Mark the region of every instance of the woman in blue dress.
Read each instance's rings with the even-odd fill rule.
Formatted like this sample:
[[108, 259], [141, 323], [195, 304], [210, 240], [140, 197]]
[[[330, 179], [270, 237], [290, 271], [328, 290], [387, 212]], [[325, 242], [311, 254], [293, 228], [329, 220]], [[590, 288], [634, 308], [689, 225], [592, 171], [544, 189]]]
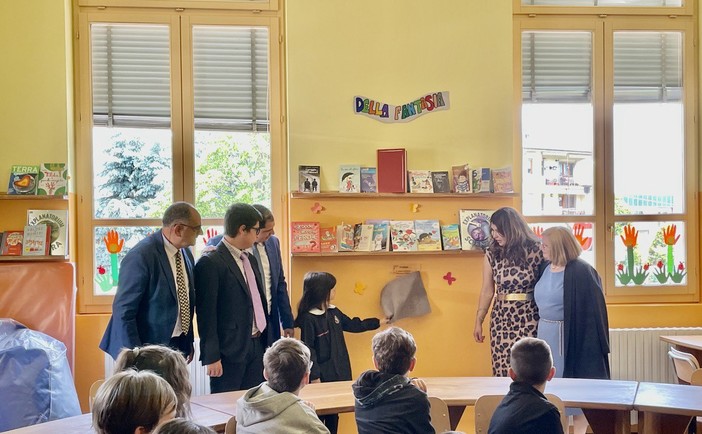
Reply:
[[[551, 346], [557, 377], [605, 379], [610, 379], [608, 325], [608, 318], [601, 280], [596, 270], [579, 257], [582, 250], [580, 245], [570, 230], [565, 227], [552, 227], [543, 232], [541, 248], [545, 262], [544, 268], [540, 278], [535, 287], [535, 299], [540, 316], [537, 335]], [[587, 422], [580, 409], [568, 411], [568, 415], [574, 415], [575, 434], [585, 433]]]

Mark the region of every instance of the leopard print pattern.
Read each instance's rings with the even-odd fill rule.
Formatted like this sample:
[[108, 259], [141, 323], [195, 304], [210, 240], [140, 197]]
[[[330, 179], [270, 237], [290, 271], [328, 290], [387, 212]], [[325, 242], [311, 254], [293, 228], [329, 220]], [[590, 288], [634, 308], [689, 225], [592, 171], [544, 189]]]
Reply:
[[[539, 317], [537, 305], [534, 300], [526, 301], [508, 301], [495, 298], [491, 314], [490, 327], [492, 363], [493, 376], [507, 376], [510, 363], [510, 349], [515, 342], [523, 337], [536, 337]], [[539, 244], [534, 243], [527, 247], [527, 267], [511, 264], [503, 258], [497, 262], [488, 249], [487, 256], [493, 271], [493, 277], [496, 287], [496, 293], [523, 293], [533, 291], [538, 278], [539, 268], [544, 259]]]

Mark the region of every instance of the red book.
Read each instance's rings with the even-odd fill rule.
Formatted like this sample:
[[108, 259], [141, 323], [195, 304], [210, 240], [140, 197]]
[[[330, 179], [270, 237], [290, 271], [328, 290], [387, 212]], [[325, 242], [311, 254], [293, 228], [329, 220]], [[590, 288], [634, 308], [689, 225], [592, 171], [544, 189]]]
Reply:
[[377, 149], [377, 191], [380, 193], [407, 193], [406, 153], [405, 148], [398, 148], [396, 149]]
[[7, 231], [3, 233], [2, 242], [1, 255], [16, 256], [22, 255], [23, 239], [23, 231]]
[[291, 249], [293, 253], [302, 252], [320, 253], [320, 227], [319, 222], [291, 222]]

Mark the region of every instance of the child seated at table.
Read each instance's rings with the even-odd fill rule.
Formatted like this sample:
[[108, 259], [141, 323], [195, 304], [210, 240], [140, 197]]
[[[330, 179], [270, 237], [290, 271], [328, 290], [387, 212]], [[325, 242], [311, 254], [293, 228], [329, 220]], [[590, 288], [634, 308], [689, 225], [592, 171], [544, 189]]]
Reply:
[[301, 400], [298, 396], [302, 388], [308, 384], [312, 364], [310, 350], [301, 342], [292, 338], [281, 338], [265, 351], [263, 361], [265, 382], [247, 391], [237, 402], [236, 415], [237, 425], [236, 434], [249, 434], [262, 433], [277, 434], [318, 433], [329, 434], [329, 431], [317, 416], [313, 404]]
[[152, 434], [217, 434], [214, 430], [210, 428], [182, 418], [176, 418], [161, 425], [155, 430], [154, 430]]
[[546, 382], [551, 380], [555, 373], [550, 347], [545, 341], [535, 338], [522, 338], [511, 347], [511, 365], [508, 372], [513, 381], [509, 392], [498, 406], [493, 414], [489, 428], [488, 434], [519, 434], [524, 433], [563, 434], [559, 410], [544, 396]]
[[139, 371], [146, 370], [152, 371], [167, 381], [174, 391], [178, 400], [176, 417], [191, 417], [190, 402], [192, 387], [186, 360], [182, 353], [169, 347], [161, 345], [148, 345], [131, 349], [122, 349], [115, 362], [114, 369], [115, 373], [130, 369]]
[[149, 433], [161, 424], [174, 418], [176, 410], [177, 400], [172, 387], [162, 378], [150, 371], [143, 371], [127, 370], [115, 374], [104, 382], [97, 391], [92, 410], [92, 421], [93, 427], [98, 434], [144, 434]]
[[409, 379], [408, 374], [415, 368], [416, 358], [416, 345], [412, 335], [401, 328], [392, 327], [375, 335], [372, 340], [373, 361], [377, 370], [370, 370], [363, 373], [353, 385], [355, 400], [355, 416], [359, 434], [395, 434], [410, 433], [424, 434], [436, 432], [430, 422], [430, 406], [426, 391], [426, 386], [421, 379]]

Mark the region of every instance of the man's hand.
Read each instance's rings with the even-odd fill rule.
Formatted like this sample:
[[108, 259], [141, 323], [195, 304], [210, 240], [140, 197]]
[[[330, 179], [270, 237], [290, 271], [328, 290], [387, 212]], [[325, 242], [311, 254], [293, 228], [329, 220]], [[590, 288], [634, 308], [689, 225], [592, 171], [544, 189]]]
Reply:
[[218, 377], [222, 376], [223, 370], [221, 360], [219, 360], [211, 364], [207, 365], [206, 364], [207, 371], [207, 375], [211, 377]]
[[192, 342], [190, 345], [190, 351], [186, 358], [186, 361], [189, 365], [192, 361], [194, 356], [194, 345]]

